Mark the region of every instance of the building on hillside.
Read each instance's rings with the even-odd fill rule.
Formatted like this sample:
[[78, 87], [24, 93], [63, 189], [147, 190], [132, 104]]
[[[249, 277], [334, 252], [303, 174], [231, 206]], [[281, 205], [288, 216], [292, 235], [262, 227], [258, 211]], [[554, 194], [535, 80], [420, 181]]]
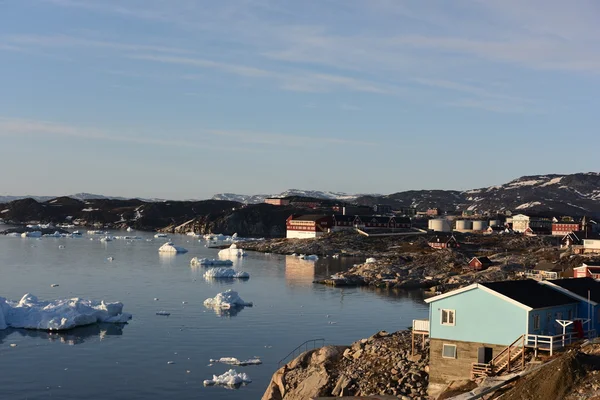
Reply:
[[574, 278], [580, 278], [589, 277], [595, 279], [600, 279], [600, 263], [584, 263], [579, 267], [573, 268], [574, 274]]
[[334, 214], [332, 218], [333, 225], [332, 228], [333, 231], [348, 230], [354, 230], [355, 228], [354, 222], [357, 216], [352, 215]]
[[565, 294], [574, 298], [579, 301], [577, 316], [582, 322], [583, 331], [593, 332], [597, 335], [600, 329], [600, 282], [590, 277], [584, 277], [576, 279], [560, 279], [541, 282], [543, 284], [549, 285]]
[[552, 224], [552, 218], [540, 216], [531, 216], [523, 214], [513, 215], [511, 220], [512, 224], [512, 229], [517, 233], [523, 233], [529, 228], [538, 228], [549, 229], [551, 232]]
[[289, 199], [279, 198], [265, 198], [264, 203], [273, 205], [278, 206], [285, 206], [290, 205], [290, 201]]
[[496, 234], [501, 234], [512, 233], [512, 230], [504, 226], [500, 226], [496, 225], [494, 226], [488, 226], [487, 230], [483, 233], [486, 234], [491, 234], [489, 235]]
[[524, 232], [522, 232], [524, 235], [529, 236], [548, 236], [552, 235], [552, 231], [551, 228], [545, 227], [531, 227], [531, 226], [526, 228]]
[[412, 217], [418, 214], [416, 208], [412, 207], [398, 207], [395, 213], [397, 216], [401, 216]]
[[428, 240], [428, 245], [433, 248], [437, 249], [456, 248], [460, 246], [454, 235], [437, 235]]
[[585, 234], [585, 232], [581, 231], [573, 231], [575, 232], [570, 232], [563, 236], [561, 240], [561, 248], [568, 248], [572, 246], [582, 246], [583, 244], [583, 238]]
[[300, 208], [316, 209], [322, 205], [322, 201], [310, 200], [290, 200], [290, 205]]
[[469, 268], [478, 271], [484, 270], [491, 266], [493, 264], [491, 260], [487, 257], [473, 257], [469, 262], [468, 264]]
[[560, 221], [556, 222], [553, 222], [551, 227], [552, 235], [559, 236], [563, 236], [568, 233], [573, 232], [580, 231], [581, 227], [580, 223], [573, 221]]
[[392, 206], [390, 205], [382, 204], [378, 204], [373, 206], [373, 210], [375, 214], [380, 215], [385, 215], [392, 214]]
[[286, 238], [293, 238], [301, 239], [310, 238], [315, 238], [323, 235], [331, 231], [332, 227], [332, 217], [325, 215], [291, 215], [286, 221]]
[[[572, 330], [578, 317], [579, 300], [552, 287], [529, 279], [528, 280], [487, 283], [478, 283], [424, 300], [429, 304], [429, 336], [430, 340], [429, 389], [431, 396], [452, 380], [462, 380], [484, 375], [493, 375], [507, 370], [511, 371], [524, 366], [525, 360], [524, 356], [525, 348], [534, 348], [535, 352], [546, 350], [551, 353], [578, 337]], [[584, 335], [594, 335], [594, 332], [583, 332]], [[562, 324], [568, 324], [571, 328], [563, 328]]]
[[385, 228], [389, 229], [404, 228], [411, 228], [411, 223], [410, 218], [398, 217], [392, 217], [369, 215], [363, 215], [361, 216], [356, 216], [354, 223], [355, 226], [362, 229], [377, 228]]
[[535, 266], [527, 270], [526, 275], [528, 277], [537, 280], [545, 280], [556, 279], [562, 277], [563, 269], [562, 267], [551, 262], [546, 261], [542, 261]]
[[437, 208], [430, 208], [426, 211], [426, 215], [430, 217], [434, 217], [442, 215], [442, 210], [436, 207]]

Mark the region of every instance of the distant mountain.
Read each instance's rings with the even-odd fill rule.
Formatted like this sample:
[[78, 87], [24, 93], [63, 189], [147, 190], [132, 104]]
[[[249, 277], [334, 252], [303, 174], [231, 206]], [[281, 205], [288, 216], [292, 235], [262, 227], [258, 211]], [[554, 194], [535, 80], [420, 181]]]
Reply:
[[482, 211], [502, 211], [562, 214], [571, 215], [600, 214], [600, 173], [592, 172], [567, 175], [545, 175], [525, 176], [501, 185], [463, 191], [441, 190], [424, 190], [400, 192], [384, 196], [362, 196], [356, 199], [356, 203], [364, 205], [387, 204], [397, 207], [415, 207], [420, 210], [437, 207], [449, 212], [465, 210]]
[[[314, 198], [328, 200], [335, 200], [353, 203], [358, 198], [366, 195], [356, 194], [350, 194], [338, 192], [305, 190], [293, 189], [289, 189], [281, 193], [277, 194], [244, 195], [229, 193], [217, 194], [212, 197], [213, 200], [222, 200], [235, 201], [247, 204], [263, 203], [266, 198], [280, 198], [294, 196], [301, 197]], [[376, 197], [381, 195], [372, 195]]]
[[[129, 198], [122, 197], [116, 196], [107, 196], [95, 194], [87, 193], [77, 193], [72, 195], [64, 196], [70, 198], [83, 201], [94, 200], [109, 200], [129, 200]], [[39, 202], [45, 202], [57, 198], [56, 196], [36, 196], [26, 195], [24, 196], [0, 196], [0, 203], [7, 203], [15, 200], [19, 200], [27, 198], [31, 198]], [[166, 200], [151, 198], [153, 199], [136, 198], [134, 199], [141, 200], [147, 202], [160, 202]]]

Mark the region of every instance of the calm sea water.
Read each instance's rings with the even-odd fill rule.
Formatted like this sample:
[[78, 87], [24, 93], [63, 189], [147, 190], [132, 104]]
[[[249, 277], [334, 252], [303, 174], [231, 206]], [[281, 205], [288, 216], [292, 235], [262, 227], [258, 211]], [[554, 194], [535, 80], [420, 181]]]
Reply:
[[[153, 238], [151, 234], [134, 232], [145, 240], [101, 243], [98, 239], [91, 241], [87, 235], [78, 239], [57, 238], [29, 239], [0, 236], [0, 296], [16, 300], [29, 292], [45, 300], [75, 296], [124, 302], [124, 310], [133, 314], [133, 321], [121, 327], [110, 325], [79, 328], [60, 335], [21, 330], [0, 330], [0, 399], [166, 399], [260, 399], [279, 361], [298, 345], [308, 339], [325, 338], [327, 344], [347, 344], [381, 330], [393, 331], [408, 328], [413, 318], [427, 317], [427, 310], [418, 292], [398, 293], [361, 288], [341, 289], [312, 284], [315, 278], [325, 277], [348, 267], [348, 260], [321, 259], [315, 263], [284, 256], [256, 253], [235, 262], [235, 267], [249, 272], [251, 277], [248, 281], [207, 281], [202, 277], [206, 267], [191, 268], [188, 261], [194, 256], [216, 258], [218, 250], [206, 248], [202, 242], [187, 236], [172, 236], [173, 243], [188, 248], [187, 255], [161, 256], [157, 250], [164, 240]], [[203, 306], [203, 300], [229, 288], [237, 291], [244, 300], [254, 302], [254, 306], [231, 315], [221, 315]], [[203, 386], [203, 380], [230, 369], [248, 373], [254, 382], [236, 390]], [[211, 358], [230, 357], [245, 359], [257, 356], [263, 360], [262, 366], [232, 367], [221, 364], [208, 365]], [[171, 312], [169, 317], [155, 315], [160, 310]], [[110, 232], [115, 235], [133, 234], [124, 232]]]

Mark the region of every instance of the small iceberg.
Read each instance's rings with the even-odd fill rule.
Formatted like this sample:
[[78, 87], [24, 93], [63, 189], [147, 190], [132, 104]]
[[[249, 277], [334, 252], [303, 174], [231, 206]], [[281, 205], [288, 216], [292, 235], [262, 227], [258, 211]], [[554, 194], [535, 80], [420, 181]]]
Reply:
[[236, 278], [243, 279], [247, 279], [250, 277], [248, 272], [242, 271], [237, 271], [231, 268], [211, 268], [204, 273], [204, 279], [231, 279]]
[[156, 238], [168, 238], [168, 235], [164, 233], [158, 233], [153, 236]]
[[133, 315], [123, 312], [123, 304], [119, 302], [109, 303], [78, 298], [64, 299], [49, 301], [41, 301], [34, 295], [26, 294], [17, 302], [0, 297], [0, 330], [10, 328], [21, 328], [54, 331], [71, 329], [78, 326], [83, 326], [102, 322], [107, 323], [125, 323], [131, 319]]
[[234, 263], [230, 260], [221, 260], [215, 259], [201, 258], [195, 257], [191, 259], [190, 264], [192, 266], [232, 266], [233, 264]]
[[206, 299], [203, 304], [207, 307], [211, 307], [225, 309], [229, 309], [239, 307], [251, 306], [254, 304], [250, 302], [246, 302], [239, 297], [238, 293], [230, 289], [226, 291], [218, 294], [213, 298]]
[[89, 230], [88, 229], [87, 234], [92, 235], [107, 235], [108, 233], [109, 232], [98, 230]]
[[320, 258], [316, 255], [306, 255], [302, 254], [298, 257], [301, 259], [311, 261], [315, 261], [319, 259]]
[[241, 361], [238, 359], [234, 357], [223, 357], [219, 359], [210, 359], [211, 364], [212, 363], [220, 363], [238, 366], [258, 365], [262, 364], [262, 361], [258, 358], [254, 358], [246, 360]]
[[234, 242], [229, 248], [221, 250], [218, 253], [219, 257], [244, 257], [247, 255], [243, 249], [238, 249], [236, 244]]
[[188, 250], [182, 247], [176, 246], [171, 242], [167, 242], [160, 247], [158, 251], [161, 253], [174, 253], [172, 254], [179, 253], [184, 253], [188, 252]]
[[30, 232], [23, 232], [21, 235], [21, 237], [26, 238], [37, 238], [42, 237], [42, 232], [40, 231], [32, 231]]
[[130, 227], [129, 226], [126, 230], [127, 232], [131, 232], [135, 230], [134, 229]]
[[236, 388], [244, 384], [251, 383], [252, 381], [249, 376], [245, 373], [238, 373], [232, 369], [219, 376], [213, 374], [213, 378], [209, 380], [204, 380], [204, 385], [207, 386], [219, 385]]
[[106, 236], [102, 238], [101, 237], [100, 242], [111, 242], [113, 240], [110, 236]]
[[187, 234], [185, 235], [197, 238], [201, 236], [200, 234], [196, 234], [195, 232], [187, 232]]

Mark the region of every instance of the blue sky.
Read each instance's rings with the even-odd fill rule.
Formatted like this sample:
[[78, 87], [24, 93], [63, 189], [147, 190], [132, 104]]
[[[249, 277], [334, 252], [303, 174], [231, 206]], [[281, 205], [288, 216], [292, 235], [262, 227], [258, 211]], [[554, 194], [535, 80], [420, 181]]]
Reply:
[[340, 191], [355, 193], [388, 193], [411, 189], [468, 189], [502, 183], [522, 175], [597, 171], [600, 70], [600, 5], [597, 1], [530, 0], [413, 1], [391, 0], [169, 0], [0, 0], [0, 194], [31, 194], [58, 195], [85, 191], [113, 195], [171, 198], [206, 198], [217, 192], [273, 193], [292, 188]]

